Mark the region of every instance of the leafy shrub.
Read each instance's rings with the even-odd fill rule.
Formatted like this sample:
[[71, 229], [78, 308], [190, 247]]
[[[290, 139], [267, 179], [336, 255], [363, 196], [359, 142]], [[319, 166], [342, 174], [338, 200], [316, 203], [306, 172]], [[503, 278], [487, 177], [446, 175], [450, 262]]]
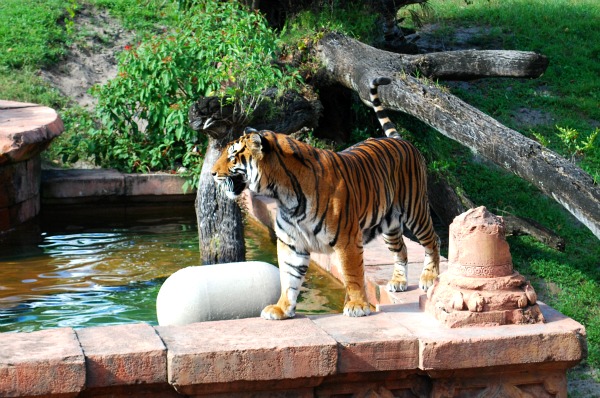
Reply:
[[594, 143], [600, 132], [600, 129], [598, 128], [586, 137], [582, 137], [582, 134], [577, 130], [573, 128], [567, 127], [556, 126], [559, 132], [557, 136], [563, 143], [570, 157], [571, 161], [575, 161], [576, 157], [581, 157], [596, 150]]
[[272, 87], [287, 88], [294, 86], [295, 74], [284, 74], [273, 62], [277, 47], [277, 38], [259, 13], [248, 11], [237, 2], [218, 2], [207, 1], [198, 3], [182, 14], [178, 28], [149, 38], [135, 46], [127, 46], [120, 57], [118, 77], [93, 90], [99, 101], [97, 108], [100, 127], [88, 130], [88, 148], [99, 164], [127, 171], [169, 170], [182, 166], [198, 173], [201, 163], [194, 149], [203, 142], [188, 126], [187, 115], [190, 105], [201, 96], [216, 95], [233, 104], [240, 110], [242, 115], [249, 116], [265, 90]]

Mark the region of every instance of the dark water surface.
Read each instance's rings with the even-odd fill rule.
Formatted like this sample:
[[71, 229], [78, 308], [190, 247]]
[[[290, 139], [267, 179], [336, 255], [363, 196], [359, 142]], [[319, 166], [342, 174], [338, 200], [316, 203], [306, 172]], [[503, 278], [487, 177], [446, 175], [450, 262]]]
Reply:
[[[141, 322], [156, 324], [155, 300], [161, 285], [167, 277], [179, 269], [199, 264], [198, 237], [193, 205], [182, 205], [127, 208], [95, 205], [83, 208], [46, 210], [37, 221], [17, 231], [0, 237], [0, 332], [17, 331], [31, 331], [56, 327], [80, 327]], [[311, 314], [341, 312], [344, 294], [341, 284], [315, 266], [311, 266], [299, 302], [298, 313]], [[276, 264], [276, 249], [268, 231], [262, 225], [248, 221], [245, 236], [248, 260], [259, 260]]]

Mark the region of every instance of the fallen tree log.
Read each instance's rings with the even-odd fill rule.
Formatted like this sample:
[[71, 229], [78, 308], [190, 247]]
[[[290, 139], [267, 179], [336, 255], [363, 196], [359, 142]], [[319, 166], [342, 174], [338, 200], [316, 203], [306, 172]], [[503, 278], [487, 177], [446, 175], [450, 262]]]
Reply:
[[[592, 178], [577, 166], [536, 142], [505, 126], [489, 116], [436, 86], [428, 80], [416, 78], [412, 75], [418, 67], [415, 56], [398, 54], [379, 50], [342, 35], [331, 32], [318, 42], [317, 55], [325, 67], [329, 79], [355, 91], [364, 102], [369, 103], [369, 83], [376, 77], [384, 76], [392, 78], [392, 84], [380, 88], [380, 99], [386, 108], [403, 112], [414, 116], [446, 136], [457, 141], [503, 168], [530, 182], [544, 193], [557, 201], [594, 233], [600, 239], [600, 188], [595, 186]], [[535, 77], [544, 71], [532, 66], [545, 64], [530, 53], [530, 62], [516, 63], [524, 71], [530, 71], [522, 76]], [[461, 76], [478, 75], [475, 61]], [[481, 52], [482, 61], [494, 62], [493, 52]], [[429, 60], [444, 57], [446, 53], [430, 53]], [[432, 72], [425, 69], [417, 69], [423, 77]], [[503, 56], [498, 62], [506, 62]]]
[[532, 78], [539, 77], [546, 69], [548, 65], [548, 58], [532, 52], [494, 50], [463, 50], [432, 53], [420, 55], [408, 55], [404, 56], [412, 69], [405, 70], [412, 75], [417, 71], [423, 75], [433, 79], [454, 80], [468, 80], [487, 77], [506, 77], [521, 78], [528, 77]]

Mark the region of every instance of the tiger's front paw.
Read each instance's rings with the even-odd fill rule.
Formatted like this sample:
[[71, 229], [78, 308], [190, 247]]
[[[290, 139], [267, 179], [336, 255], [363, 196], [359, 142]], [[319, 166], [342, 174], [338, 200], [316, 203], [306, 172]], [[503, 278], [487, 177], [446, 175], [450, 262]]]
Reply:
[[350, 317], [360, 317], [370, 315], [371, 311], [369, 303], [365, 301], [352, 300], [345, 303], [343, 314]]
[[388, 291], [393, 292], [403, 292], [407, 290], [407, 284], [408, 286], [407, 280], [405, 276], [396, 276], [398, 277], [393, 277], [388, 283], [386, 287]]
[[261, 317], [268, 320], [281, 320], [291, 318], [295, 316], [295, 312], [293, 311], [287, 313], [282, 310], [282, 308], [277, 305], [269, 305], [263, 309], [261, 313]]
[[419, 282], [419, 286], [423, 291], [427, 291], [431, 286], [433, 286], [435, 280], [438, 275], [438, 273], [430, 270], [424, 269], [421, 274]]

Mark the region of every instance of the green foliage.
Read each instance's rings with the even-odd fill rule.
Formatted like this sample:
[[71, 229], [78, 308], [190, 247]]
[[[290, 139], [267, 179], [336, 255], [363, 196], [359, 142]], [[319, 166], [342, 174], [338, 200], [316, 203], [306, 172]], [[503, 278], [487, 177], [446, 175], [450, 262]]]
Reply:
[[64, 22], [66, 31], [69, 36], [73, 35], [74, 31], [75, 19], [76, 12], [79, 8], [77, 0], [67, 0], [67, 4], [65, 9], [66, 13], [65, 21]]
[[99, 164], [129, 171], [172, 170], [181, 165], [198, 174], [201, 160], [193, 149], [199, 144], [198, 134], [188, 127], [187, 114], [190, 105], [201, 96], [219, 95], [225, 102], [233, 104], [241, 118], [249, 117], [265, 90], [272, 87], [289, 88], [295, 84], [296, 76], [280, 70], [272, 62], [277, 50], [277, 39], [260, 14], [245, 10], [236, 2], [216, 2], [206, 1], [196, 5], [182, 15], [177, 28], [148, 38], [136, 46], [127, 46], [120, 58], [118, 76], [104, 86], [93, 89], [99, 100], [97, 111], [102, 127], [88, 131], [90, 147]]
[[367, 43], [371, 43], [380, 40], [383, 34], [378, 19], [378, 15], [363, 2], [352, 1], [348, 2], [336, 0], [328, 2], [324, 2], [315, 10], [308, 10], [302, 11], [296, 15], [289, 18], [282, 33], [282, 39], [287, 43], [297, 43], [297, 46], [301, 47], [306, 44], [305, 38], [315, 36], [315, 32], [330, 31], [337, 31]]
[[88, 111], [79, 107], [67, 107], [62, 111], [61, 116], [65, 126], [67, 127], [63, 133], [54, 140], [47, 150], [43, 153], [44, 157], [57, 165], [62, 165], [75, 163], [81, 160], [88, 162], [95, 152], [96, 143], [91, 138], [96, 130], [97, 124], [92, 114]]
[[315, 137], [313, 130], [307, 129], [303, 129], [290, 135], [295, 139], [304, 142], [316, 148], [330, 150], [335, 150], [335, 143], [322, 138]]
[[595, 146], [595, 141], [600, 131], [599, 127], [597, 129], [586, 137], [582, 137], [582, 134], [577, 130], [573, 128], [567, 127], [556, 126], [559, 132], [557, 136], [564, 145], [572, 161], [575, 161], [576, 157], [581, 157], [597, 149]]

